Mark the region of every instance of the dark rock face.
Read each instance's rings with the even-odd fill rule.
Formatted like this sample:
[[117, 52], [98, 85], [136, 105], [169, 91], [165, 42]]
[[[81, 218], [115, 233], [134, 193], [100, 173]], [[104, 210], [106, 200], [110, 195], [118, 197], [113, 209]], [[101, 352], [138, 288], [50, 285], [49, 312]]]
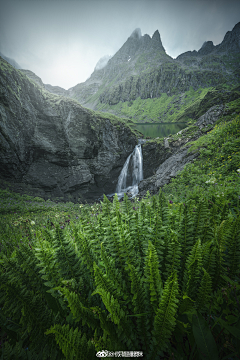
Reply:
[[119, 174], [127, 157], [133, 150], [138, 141], [131, 129], [118, 120], [114, 122], [84, 108], [76, 101], [51, 94], [43, 88], [38, 86], [19, 71], [0, 58], [0, 165], [1, 171], [0, 178], [16, 184], [19, 189], [28, 187], [45, 198], [55, 199], [56, 197], [73, 201], [81, 200], [92, 201], [102, 195], [115, 190]]
[[201, 48], [198, 52], [198, 54], [202, 55], [206, 55], [212, 52], [214, 48], [213, 42], [212, 41], [208, 41], [204, 43]]
[[[181, 135], [178, 140], [173, 140], [167, 139], [161, 144], [152, 142], [143, 146], [143, 159], [144, 169], [143, 167], [144, 176], [144, 180], [139, 183], [139, 194], [140, 198], [143, 197], [148, 190], [153, 194], [157, 194], [160, 188], [171, 181], [171, 178], [175, 177], [179, 171], [183, 170], [183, 169], [186, 164], [191, 162], [198, 157], [199, 153], [188, 153], [189, 145], [187, 145], [189, 142], [195, 140], [205, 133], [206, 128], [208, 131], [212, 129], [217, 120], [224, 114], [226, 113], [225, 106], [221, 105], [222, 106], [213, 106], [203, 115], [199, 118], [195, 125], [196, 129], [191, 133], [188, 134], [189, 130], [188, 128], [184, 129], [179, 132]], [[150, 171], [157, 167], [156, 171]], [[146, 164], [144, 159], [148, 159]]]

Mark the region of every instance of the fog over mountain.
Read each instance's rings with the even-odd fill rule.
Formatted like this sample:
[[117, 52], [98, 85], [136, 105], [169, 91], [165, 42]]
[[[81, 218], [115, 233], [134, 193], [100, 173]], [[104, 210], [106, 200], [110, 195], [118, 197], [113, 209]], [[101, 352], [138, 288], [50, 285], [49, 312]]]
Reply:
[[107, 64], [109, 60], [112, 56], [110, 55], [106, 55], [101, 58], [100, 59], [97, 63], [94, 69], [94, 71], [97, 70], [103, 69]]
[[32, 2], [25, 0], [18, 1], [8, 0], [0, 0], [0, 51], [4, 56], [12, 59], [24, 69], [31, 70], [41, 78], [44, 83], [62, 87], [67, 89], [89, 78], [98, 64], [105, 64], [98, 61], [108, 54], [113, 56], [135, 29], [139, 29], [135, 36], [153, 35], [154, 31], [158, 29], [167, 54], [174, 58], [187, 51], [199, 50], [204, 42], [212, 41], [215, 46], [220, 43], [227, 31], [231, 31], [234, 25], [239, 22], [240, 4], [238, 0], [189, 1], [185, 0], [158, 0], [138, 0], [136, 5], [136, 0], [122, 1], [97, 0], [85, 1], [44, 1], [36, 0]]
[[21, 69], [21, 67], [15, 60], [10, 58], [6, 56], [2, 53], [0, 51], [0, 56], [4, 59], [15, 68], [17, 69]]

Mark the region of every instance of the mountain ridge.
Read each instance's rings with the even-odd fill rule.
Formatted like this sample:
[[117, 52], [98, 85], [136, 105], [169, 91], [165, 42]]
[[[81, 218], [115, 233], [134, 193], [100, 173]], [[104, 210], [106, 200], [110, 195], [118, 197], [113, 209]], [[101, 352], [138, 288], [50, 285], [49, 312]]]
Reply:
[[[87, 81], [69, 89], [69, 96], [74, 98], [84, 106], [95, 110], [110, 112], [119, 116], [128, 116], [126, 112], [122, 112], [125, 103], [128, 103], [129, 111], [139, 97], [143, 103], [145, 99], [159, 99], [164, 93], [169, 97], [176, 96], [180, 97], [191, 89], [195, 91], [205, 88], [211, 89], [218, 86], [233, 88], [239, 84], [240, 78], [240, 21], [229, 31], [225, 35], [221, 43], [215, 46], [212, 41], [206, 41], [199, 50], [190, 51], [180, 54], [175, 60], [167, 54], [162, 44], [160, 35], [157, 29], [151, 38], [148, 34], [142, 36], [140, 29], [135, 29], [128, 39], [107, 63], [105, 67], [98, 71], [94, 71]], [[165, 115], [161, 114], [161, 121], [172, 121], [172, 115], [167, 111]], [[159, 121], [148, 116], [146, 109], [143, 105], [141, 108], [149, 121]], [[136, 112], [131, 118], [135, 121], [140, 121]], [[117, 110], [113, 107], [119, 106]]]
[[[85, 82], [76, 85], [66, 90], [60, 87], [45, 84], [41, 85], [48, 91], [55, 94], [75, 99], [84, 107], [98, 111], [109, 112], [121, 117], [128, 117], [136, 122], [155, 121], [169, 122], [184, 118], [181, 114], [178, 118], [178, 108], [165, 109], [163, 113], [152, 117], [144, 104], [146, 100], [152, 101], [152, 107], [156, 106], [153, 100], [157, 99], [166, 94], [168, 98], [178, 97], [172, 101], [179, 103], [192, 88], [195, 92], [208, 88], [210, 92], [213, 88], [221, 86], [228, 90], [238, 86], [240, 79], [240, 22], [234, 26], [232, 30], [227, 32], [220, 44], [214, 45], [212, 41], [205, 41], [199, 50], [188, 51], [181, 54], [175, 59], [167, 54], [162, 44], [160, 33], [157, 29], [151, 37], [147, 34], [142, 35], [140, 28], [135, 29], [116, 53], [111, 58], [104, 57], [99, 60], [92, 74]], [[134, 112], [138, 99], [142, 102], [141, 110]], [[35, 74], [30, 74], [29, 70], [22, 70], [28, 76], [34, 80]], [[103, 66], [97, 67], [97, 65], [103, 58]], [[139, 111], [143, 115], [139, 118]], [[184, 120], [189, 120], [187, 115]], [[172, 111], [176, 114], [173, 117]]]

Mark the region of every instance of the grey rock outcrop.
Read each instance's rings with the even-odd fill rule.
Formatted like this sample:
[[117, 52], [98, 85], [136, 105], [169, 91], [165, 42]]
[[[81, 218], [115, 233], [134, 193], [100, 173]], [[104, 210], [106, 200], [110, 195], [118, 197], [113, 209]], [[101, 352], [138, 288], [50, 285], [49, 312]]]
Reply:
[[[199, 153], [194, 153], [188, 152], [189, 147], [188, 143], [198, 138], [206, 132], [211, 130], [218, 119], [227, 112], [224, 105], [211, 107], [206, 113], [199, 118], [194, 127], [194, 131], [190, 132], [188, 128], [184, 129], [179, 132], [179, 137], [177, 140], [165, 139], [163, 143], [159, 143], [151, 142], [144, 144], [143, 149], [143, 171], [145, 179], [139, 183], [139, 195], [140, 197], [144, 196], [148, 189], [153, 194], [158, 193], [159, 189], [166, 184], [182, 170], [186, 164], [190, 163], [198, 157]], [[169, 146], [166, 149], [166, 140]], [[149, 159], [146, 163], [144, 159]]]
[[29, 79], [33, 80], [36, 84], [43, 88], [45, 88], [45, 86], [41, 78], [35, 74], [35, 73], [30, 70], [21, 69], [21, 72], [26, 75]]
[[65, 90], [65, 89], [58, 86], [53, 86], [49, 84], [44, 84], [44, 88], [51, 93], [61, 96], [63, 96], [68, 97], [69, 95], [68, 90]]
[[14, 185], [15, 190], [22, 191], [27, 189], [29, 194], [39, 195], [45, 198], [78, 201], [93, 201], [104, 193], [115, 190], [117, 180], [123, 165], [127, 157], [133, 150], [137, 142], [137, 137], [127, 125], [115, 118], [111, 120], [82, 107], [79, 103], [74, 100], [52, 94], [26, 77], [21, 71], [15, 69], [0, 57], [0, 179], [8, 181]]

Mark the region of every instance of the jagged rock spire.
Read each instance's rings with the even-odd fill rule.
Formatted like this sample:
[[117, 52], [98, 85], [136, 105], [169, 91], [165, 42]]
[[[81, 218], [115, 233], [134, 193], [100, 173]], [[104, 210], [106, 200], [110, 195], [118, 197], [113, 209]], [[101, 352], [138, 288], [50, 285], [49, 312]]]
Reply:
[[159, 31], [157, 30], [156, 30], [153, 35], [152, 38], [152, 39], [157, 41], [160, 42], [161, 42], [160, 35]]
[[157, 30], [156, 30], [153, 35], [152, 38], [153, 41], [158, 43], [163, 50], [165, 51], [165, 50], [162, 44], [159, 31]]

